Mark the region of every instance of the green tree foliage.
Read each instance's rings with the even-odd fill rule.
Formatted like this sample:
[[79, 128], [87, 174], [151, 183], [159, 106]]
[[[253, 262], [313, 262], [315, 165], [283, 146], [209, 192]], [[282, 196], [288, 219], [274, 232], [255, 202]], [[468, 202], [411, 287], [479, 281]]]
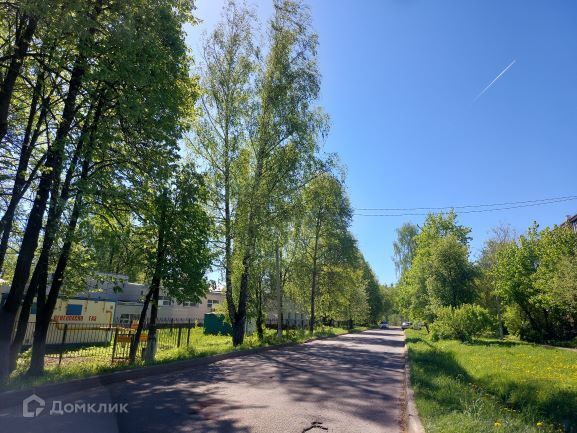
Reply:
[[473, 338], [482, 336], [492, 332], [494, 328], [494, 316], [487, 310], [477, 305], [465, 304], [457, 308], [451, 307], [441, 307], [436, 310], [436, 320], [431, 326], [431, 338], [435, 341], [441, 339], [457, 339], [464, 342], [471, 342]]
[[475, 274], [473, 266], [469, 261], [469, 237], [470, 229], [457, 223], [457, 218], [454, 212], [446, 214], [432, 214], [428, 215], [424, 224], [418, 235], [415, 236], [416, 250], [410, 268], [402, 275], [398, 285], [398, 302], [401, 313], [418, 321], [430, 322], [434, 320], [437, 308], [445, 306], [457, 307], [474, 299], [475, 295], [473, 280]]
[[[38, 299], [30, 375], [42, 374], [48, 327], [59, 295], [84, 290], [87, 279], [106, 278], [102, 273], [121, 273], [149, 285], [139, 331], [149, 305], [155, 318], [161, 288], [178, 301], [197, 301], [205, 292], [208, 266], [222, 270], [226, 288], [226, 307], [234, 330], [233, 343], [241, 345], [248, 316], [262, 321], [273, 298], [281, 318], [283, 301], [306, 304], [312, 329], [317, 319], [374, 322], [384, 315], [383, 296], [375, 276], [361, 255], [349, 230], [352, 214], [342, 176], [337, 176], [333, 157], [319, 157], [320, 144], [328, 130], [328, 118], [317, 105], [321, 85], [317, 62], [318, 37], [314, 33], [309, 9], [299, 0], [274, 0], [274, 15], [263, 38], [256, 31], [259, 27], [252, 12], [230, 0], [225, 7], [222, 21], [204, 44], [197, 78], [190, 76], [192, 61], [185, 43], [184, 25], [195, 24], [192, 0], [92, 0], [80, 2], [27, 0], [0, 5], [0, 204], [0, 275], [9, 279], [10, 291], [0, 310], [0, 380], [6, 379], [20, 352], [33, 300]], [[183, 136], [188, 137], [194, 163], [183, 163], [179, 146]], [[154, 319], [149, 342], [154, 346]]]
[[498, 294], [507, 305], [505, 323], [511, 332], [518, 333], [522, 338], [533, 341], [562, 340], [574, 338], [577, 334], [577, 312], [574, 307], [575, 291], [574, 275], [577, 261], [577, 234], [567, 227], [546, 228], [540, 232], [535, 223], [525, 235], [520, 236], [517, 242], [511, 243], [498, 252], [496, 263], [491, 273], [495, 280]]
[[[208, 245], [211, 232], [211, 221], [203, 206], [205, 199], [205, 190], [203, 180], [196, 172], [192, 165], [186, 164], [179, 167], [168, 167], [174, 170], [161, 177], [148, 187], [144, 198], [143, 213], [143, 230], [149, 233], [147, 237], [148, 273], [150, 277], [150, 285], [141, 314], [134, 342], [131, 348], [131, 360], [134, 361], [149, 302], [152, 302], [148, 337], [150, 348], [155, 347], [156, 323], [161, 286], [167, 295], [179, 302], [190, 301], [196, 303], [208, 292], [208, 285], [205, 276], [213, 258]], [[154, 359], [154, 348], [147, 352], [150, 361]]]
[[433, 305], [457, 307], [462, 304], [468, 303], [473, 301], [475, 297], [475, 290], [473, 282], [475, 271], [472, 264], [469, 261], [469, 251], [466, 245], [462, 244], [452, 233], [441, 238], [432, 244], [429, 252], [427, 277], [426, 284], [429, 296]]
[[[105, 0], [82, 2], [19, 2], [15, 13], [3, 11], [0, 17], [9, 30], [0, 35], [7, 38], [2, 47], [16, 77], [11, 86], [9, 74], [0, 76], [4, 91], [0, 96], [0, 127], [6, 125], [6, 134], [0, 134], [1, 156], [14, 161], [3, 174], [1, 181], [9, 189], [0, 227], [0, 269], [9, 244], [18, 253], [13, 266], [10, 292], [0, 311], [0, 378], [5, 378], [9, 369], [8, 354], [18, 312], [23, 324], [34, 296], [39, 297], [33, 359], [33, 374], [41, 373], [46, 330], [69, 265], [72, 251], [90, 252], [90, 248], [79, 248], [77, 228], [92, 213], [115, 214], [121, 202], [128, 209], [133, 204], [128, 193], [143, 183], [142, 179], [174, 157], [182, 131], [188, 123], [190, 112], [187, 104], [196, 93], [195, 81], [189, 78], [189, 58], [184, 41], [183, 24], [193, 21], [191, 3], [178, 0], [113, 2]], [[12, 353], [18, 353], [18, 337], [12, 343]], [[49, 294], [47, 288], [50, 272], [54, 275]], [[9, 122], [3, 123], [5, 106]], [[18, 41], [11, 35], [21, 35], [25, 40]]]
[[[313, 330], [317, 319], [318, 301], [321, 296], [333, 287], [329, 275], [337, 268], [354, 260], [356, 248], [355, 243], [348, 231], [352, 216], [352, 211], [342, 183], [339, 179], [328, 173], [324, 173], [309, 182], [302, 192], [301, 202], [302, 206], [301, 217], [295, 232], [298, 239], [300, 254], [300, 287], [308, 287], [309, 309], [309, 331]], [[325, 317], [329, 317], [328, 310], [323, 313]]]
[[123, 274], [128, 276], [130, 281], [143, 282], [147, 279], [144, 265], [146, 261], [146, 255], [142, 245], [147, 240], [138, 222], [130, 212], [115, 211], [113, 215], [107, 215], [102, 211], [82, 221], [80, 225], [78, 237], [84, 245], [92, 251], [91, 257], [94, 262], [93, 269], [102, 273]]
[[391, 306], [387, 303], [387, 299], [383, 291], [383, 287], [379, 284], [378, 280], [370, 266], [362, 257], [361, 257], [363, 273], [363, 277], [365, 284], [364, 289], [366, 293], [369, 309], [367, 318], [369, 323], [374, 324], [383, 319], [386, 313], [390, 310]]
[[[414, 320], [432, 324], [435, 337], [468, 340], [481, 332], [473, 329], [476, 323], [485, 323], [487, 314], [498, 326], [500, 337], [507, 331], [526, 340], [539, 342], [571, 340], [577, 336], [576, 284], [577, 266], [577, 235], [571, 228], [563, 226], [540, 230], [535, 223], [524, 235], [517, 238], [508, 226], [497, 227], [486, 243], [477, 262], [473, 264], [469, 259], [469, 229], [456, 223], [456, 214], [430, 215], [415, 239], [417, 247], [411, 265], [402, 275], [395, 289], [395, 303], [401, 314]], [[464, 326], [471, 321], [472, 331]]]
[[497, 292], [497, 283], [494, 277], [493, 269], [497, 262], [497, 253], [515, 240], [516, 235], [509, 225], [502, 225], [492, 229], [492, 235], [485, 243], [480, 256], [477, 262], [477, 275], [476, 282], [478, 303], [489, 310], [497, 317], [499, 328], [499, 334], [502, 339], [504, 335], [504, 330], [502, 317], [503, 311], [503, 302]]
[[[221, 266], [224, 274], [228, 312], [233, 328], [234, 344], [242, 344], [252, 291], [259, 286], [262, 257], [279, 248], [284, 250], [288, 239], [281, 227], [282, 220], [291, 221], [296, 209], [295, 202], [300, 190], [317, 172], [317, 152], [319, 136], [326, 131], [326, 118], [315, 105], [320, 87], [320, 78], [316, 62], [317, 37], [312, 30], [309, 10], [300, 1], [274, 1], [274, 12], [264, 50], [256, 49], [254, 30], [256, 26], [253, 14], [231, 1], [225, 8], [223, 21], [205, 43], [201, 82], [208, 88], [202, 98], [202, 118], [197, 124], [190, 145], [196, 155], [203, 159], [208, 171], [212, 206], [217, 215], [222, 246]], [[260, 237], [269, 235], [273, 241], [268, 245]], [[267, 226], [275, 226], [275, 230], [267, 230]]]
[[413, 259], [415, 255], [417, 246], [416, 243], [416, 237], [418, 233], [418, 228], [416, 225], [409, 223], [404, 223], [401, 227], [396, 229], [397, 238], [393, 244], [393, 252], [394, 254], [393, 259], [398, 278], [399, 277], [410, 268]]

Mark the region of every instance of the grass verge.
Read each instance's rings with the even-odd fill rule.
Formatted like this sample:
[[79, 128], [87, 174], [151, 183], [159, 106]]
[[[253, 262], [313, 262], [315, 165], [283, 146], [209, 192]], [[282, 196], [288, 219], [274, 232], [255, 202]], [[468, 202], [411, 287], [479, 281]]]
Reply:
[[[284, 334], [281, 339], [276, 338], [276, 330], [267, 330], [262, 341], [257, 338], [256, 334], [245, 337], [244, 344], [236, 348], [232, 344], [231, 336], [215, 335], [205, 335], [202, 328], [192, 329], [188, 346], [176, 347], [158, 351], [154, 364], [159, 364], [188, 359], [197, 358], [260, 347], [277, 345], [285, 343], [303, 343], [312, 339], [342, 335], [351, 332], [343, 328], [321, 327], [316, 330], [312, 337], [308, 332], [291, 330]], [[29, 352], [24, 353], [19, 359], [17, 368], [11, 375], [9, 380], [0, 390], [23, 389], [49, 383], [55, 383], [123, 370], [153, 365], [138, 361], [135, 365], [117, 364], [111, 364], [110, 356], [100, 357], [92, 359], [81, 355], [91, 349], [78, 349], [79, 356], [75, 358], [73, 353], [67, 353], [67, 360], [73, 360], [77, 358], [78, 362], [70, 362], [60, 366], [53, 364], [46, 364], [45, 374], [39, 377], [32, 378], [25, 375], [29, 365]], [[359, 332], [369, 328], [357, 327], [352, 332]], [[100, 347], [98, 353], [103, 353]]]
[[411, 374], [411, 381], [419, 414], [428, 433], [482, 433], [491, 432], [530, 433], [577, 432], [577, 353], [570, 351], [533, 345], [519, 342], [484, 339], [468, 344], [452, 341], [432, 342], [424, 330], [406, 330]]

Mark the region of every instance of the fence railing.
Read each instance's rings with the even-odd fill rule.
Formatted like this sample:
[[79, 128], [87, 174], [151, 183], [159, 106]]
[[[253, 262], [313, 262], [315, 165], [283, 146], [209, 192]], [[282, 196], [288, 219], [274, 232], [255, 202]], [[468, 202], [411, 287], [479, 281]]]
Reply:
[[[114, 363], [128, 361], [131, 345], [135, 344], [136, 323], [92, 323], [56, 322], [52, 321], [49, 325], [46, 340], [46, 363], [60, 365], [72, 362], [101, 360]], [[202, 328], [203, 324], [197, 321], [169, 319], [160, 319], [156, 324], [156, 351], [163, 351], [190, 346], [193, 342], [191, 337], [197, 328]], [[296, 319], [284, 319], [282, 327], [284, 331], [308, 329], [309, 323], [307, 319]], [[147, 341], [150, 328], [148, 321], [144, 326], [140, 338], [137, 358], [142, 358], [147, 346]], [[30, 347], [33, 341], [35, 326], [35, 322], [29, 322], [23, 344], [23, 349]], [[263, 324], [266, 329], [277, 329], [278, 323], [276, 319], [267, 318]], [[331, 321], [326, 323], [318, 322], [327, 326], [342, 327], [347, 327], [350, 323], [342, 321]]]
[[[116, 362], [127, 360], [130, 352], [130, 348], [134, 341], [136, 330], [134, 324], [120, 323], [86, 323], [50, 322], [46, 338], [46, 353], [47, 363], [55, 363], [59, 365], [73, 359], [78, 360], [82, 359], [91, 360], [98, 358]], [[191, 332], [198, 327], [202, 327], [202, 323], [195, 321], [170, 320], [156, 323], [156, 331], [157, 350], [165, 350], [189, 346], [191, 342]], [[29, 322], [23, 344], [23, 350], [32, 345], [36, 322]], [[140, 347], [145, 350], [149, 329], [149, 323], [145, 323], [140, 340]], [[137, 357], [142, 356], [142, 350], [138, 350]]]
[[[306, 330], [309, 326], [309, 319], [303, 318], [298, 319], [292, 318], [286, 318], [282, 320], [282, 329], [295, 330], [301, 329]], [[349, 326], [349, 321], [342, 321], [328, 320], [330, 321], [316, 320], [316, 326], [321, 325], [335, 327], [340, 327], [345, 328]], [[278, 325], [278, 321], [274, 319], [267, 318], [264, 324], [267, 329], [277, 329]]]

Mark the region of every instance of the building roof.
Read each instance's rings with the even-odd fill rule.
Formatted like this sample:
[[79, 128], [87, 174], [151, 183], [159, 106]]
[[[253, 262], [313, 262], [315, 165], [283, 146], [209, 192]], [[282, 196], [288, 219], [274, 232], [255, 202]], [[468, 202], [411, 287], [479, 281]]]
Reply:
[[577, 214], [576, 214], [572, 216], [567, 215], [566, 221], [561, 224], [561, 227], [567, 227], [571, 228], [575, 231], [577, 231]]

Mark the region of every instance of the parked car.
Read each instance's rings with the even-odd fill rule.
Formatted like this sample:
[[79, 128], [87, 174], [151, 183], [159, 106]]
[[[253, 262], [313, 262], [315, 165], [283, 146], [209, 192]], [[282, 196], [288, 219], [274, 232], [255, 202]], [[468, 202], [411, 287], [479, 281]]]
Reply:
[[379, 325], [379, 328], [382, 329], [388, 329], [389, 327], [388, 323], [386, 321], [382, 321]]
[[404, 330], [410, 328], [412, 324], [410, 323], [412, 322], [402, 322], [401, 327]]

